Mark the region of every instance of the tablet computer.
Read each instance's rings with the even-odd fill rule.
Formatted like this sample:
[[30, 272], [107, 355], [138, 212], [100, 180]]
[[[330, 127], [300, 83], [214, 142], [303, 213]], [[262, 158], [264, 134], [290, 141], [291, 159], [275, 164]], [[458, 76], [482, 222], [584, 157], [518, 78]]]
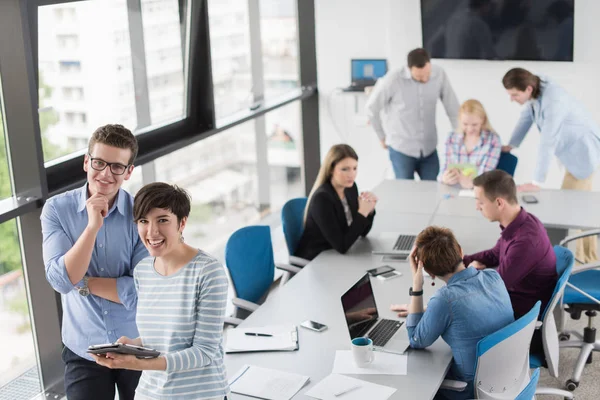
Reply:
[[121, 354], [135, 355], [138, 358], [157, 358], [161, 353], [153, 349], [148, 348], [134, 345], [118, 343], [113, 343], [111, 344], [105, 344], [95, 345], [89, 346], [87, 352], [91, 354], [99, 355], [104, 354], [111, 352]]

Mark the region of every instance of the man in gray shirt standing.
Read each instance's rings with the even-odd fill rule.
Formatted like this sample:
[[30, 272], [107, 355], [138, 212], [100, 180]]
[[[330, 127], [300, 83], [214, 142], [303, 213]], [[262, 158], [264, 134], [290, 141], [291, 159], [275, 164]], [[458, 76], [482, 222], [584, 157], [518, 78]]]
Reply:
[[407, 67], [391, 71], [377, 82], [367, 102], [367, 114], [384, 148], [388, 150], [396, 179], [414, 179], [414, 172], [418, 173], [421, 180], [435, 180], [439, 172], [439, 160], [436, 149], [438, 140], [435, 122], [437, 99], [441, 99], [453, 129], [457, 126], [459, 103], [443, 68], [431, 64], [429, 55], [426, 50], [419, 48], [410, 52], [407, 57]]

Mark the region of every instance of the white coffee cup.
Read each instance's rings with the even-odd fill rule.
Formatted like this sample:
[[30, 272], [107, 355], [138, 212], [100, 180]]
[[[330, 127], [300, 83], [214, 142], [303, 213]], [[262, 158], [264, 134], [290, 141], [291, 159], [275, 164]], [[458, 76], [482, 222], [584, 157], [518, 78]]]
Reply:
[[351, 346], [353, 357], [355, 363], [359, 368], [363, 368], [367, 366], [374, 361], [373, 341], [369, 338], [365, 337], [357, 337], [352, 340]]

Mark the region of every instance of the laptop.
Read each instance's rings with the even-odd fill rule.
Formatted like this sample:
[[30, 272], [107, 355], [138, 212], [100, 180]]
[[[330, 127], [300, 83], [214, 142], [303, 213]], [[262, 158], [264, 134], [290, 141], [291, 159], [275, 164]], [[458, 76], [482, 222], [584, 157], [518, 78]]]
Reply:
[[372, 254], [376, 255], [397, 256], [401, 259], [407, 259], [414, 244], [416, 239], [416, 235], [410, 234], [406, 234], [395, 232], [385, 232], [369, 238], [369, 241], [371, 246]]
[[351, 59], [351, 85], [343, 91], [364, 91], [365, 87], [371, 86], [375, 85], [376, 81], [387, 73], [387, 60], [383, 59]]
[[410, 345], [408, 334], [404, 322], [395, 320], [383, 319], [379, 318], [372, 287], [368, 274], [365, 274], [362, 278], [351, 287], [341, 298], [342, 305], [351, 339], [358, 337], [368, 337], [372, 339], [374, 344], [374, 348], [381, 351], [398, 354], [403, 354]]

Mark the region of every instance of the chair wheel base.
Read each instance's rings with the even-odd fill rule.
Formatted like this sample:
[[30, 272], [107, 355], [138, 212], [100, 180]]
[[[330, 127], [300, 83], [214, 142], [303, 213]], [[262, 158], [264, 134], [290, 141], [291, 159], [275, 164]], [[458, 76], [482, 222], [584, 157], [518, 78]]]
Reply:
[[570, 391], [574, 391], [579, 385], [579, 382], [575, 382], [575, 381], [568, 379], [570, 380], [567, 380], [565, 385], [566, 389]]
[[563, 333], [559, 334], [559, 340], [562, 341], [568, 341], [570, 339], [571, 335], [567, 333]]

